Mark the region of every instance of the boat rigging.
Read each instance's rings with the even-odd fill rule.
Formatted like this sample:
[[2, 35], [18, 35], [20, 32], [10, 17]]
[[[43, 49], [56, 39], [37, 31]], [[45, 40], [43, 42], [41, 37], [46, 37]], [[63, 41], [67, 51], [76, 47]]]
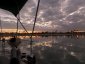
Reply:
[[[21, 22], [20, 20], [20, 16], [19, 13], [23, 6], [27, 1], [28, 0], [8, 0], [4, 1], [6, 0], [1, 0], [0, 4], [0, 8], [7, 10], [13, 13], [17, 19], [17, 30], [16, 34], [18, 32], [18, 22], [19, 22], [27, 33], [28, 33], [27, 30]], [[32, 45], [32, 38], [34, 31], [36, 22], [39, 9], [40, 0], [38, 0], [38, 2], [35, 16], [34, 21], [33, 28], [32, 29], [32, 33], [30, 37], [30, 55], [32, 55], [33, 54], [32, 49], [33, 48]], [[20, 40], [18, 43], [18, 44], [17, 44], [16, 39], [17, 41], [17, 37], [14, 37], [10, 39], [10, 41], [9, 45], [13, 46], [12, 47], [12, 48], [11, 52], [12, 52], [12, 50], [16, 50], [14, 52], [17, 53], [17, 49], [16, 51], [18, 45], [19, 44], [20, 44]], [[33, 60], [32, 63], [35, 63], [35, 56], [31, 57], [33, 58], [29, 57], [29, 56], [28, 54], [27, 59], [31, 58]], [[14, 58], [15, 55], [14, 54], [13, 52], [13, 54], [11, 53], [12, 54], [13, 56], [12, 58], [11, 56], [11, 61], [17, 60], [16, 59], [18, 58]], [[31, 62], [31, 60], [27, 60], [30, 61], [27, 63]], [[1, 29], [2, 31], [2, 26]], [[1, 25], [1, 21], [0, 23]], [[16, 43], [14, 43], [15, 41]], [[13, 63], [15, 62], [11, 62]], [[16, 35], [16, 36], [17, 36], [18, 35]], [[16, 56], [17, 56], [17, 55], [16, 54]]]

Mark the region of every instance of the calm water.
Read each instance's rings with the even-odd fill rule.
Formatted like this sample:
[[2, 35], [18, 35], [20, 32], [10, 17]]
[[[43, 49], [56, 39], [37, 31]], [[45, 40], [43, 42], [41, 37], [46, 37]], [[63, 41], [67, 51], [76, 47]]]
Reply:
[[[68, 37], [64, 36], [60, 37], [58, 36], [55, 37], [51, 36], [49, 37], [33, 37], [33, 54], [35, 54], [37, 62], [37, 64], [85, 64], [85, 37]], [[20, 49], [22, 53], [24, 52], [28, 53], [30, 52], [29, 43], [30, 39], [28, 38], [24, 38], [26, 39], [22, 39], [22, 42], [19, 46]], [[6, 43], [5, 49], [6, 49], [5, 51], [6, 55], [11, 53], [10, 52], [11, 47]], [[0, 42], [0, 47], [1, 47], [1, 43]], [[0, 48], [1, 51], [2, 49], [2, 48]]]

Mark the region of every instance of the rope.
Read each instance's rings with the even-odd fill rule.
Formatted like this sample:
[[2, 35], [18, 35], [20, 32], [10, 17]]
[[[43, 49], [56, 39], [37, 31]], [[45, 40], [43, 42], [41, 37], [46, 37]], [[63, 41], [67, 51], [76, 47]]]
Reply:
[[[5, 55], [5, 39], [1, 37], [3, 36], [1, 34], [0, 38], [2, 45], [2, 55], [6, 56]], [[2, 28], [1, 17], [0, 19], [0, 24], [1, 32], [2, 34]]]
[[2, 34], [2, 28], [1, 19], [0, 17], [0, 22], [1, 32]]
[[[23, 24], [21, 23], [21, 21], [20, 21], [20, 14], [17, 15], [16, 19], [17, 18], [17, 30], [16, 30], [16, 35], [18, 33], [18, 30], [19, 30], [19, 26], [18, 27], [19, 23], [21, 24], [22, 27], [23, 27], [23, 29], [28, 33], [28, 31], [26, 29]], [[19, 11], [19, 8], [18, 8], [18, 3], [14, 0], [16, 4], [17, 7], [17, 11]], [[18, 23], [18, 22], [20, 22]]]
[[16, 33], [18, 33], [18, 17], [17, 20], [17, 28]]
[[32, 38], [34, 31], [37, 18], [39, 9], [40, 0], [38, 0], [38, 2], [36, 12], [34, 22], [32, 30], [32, 33], [30, 39], [31, 39], [30, 42], [30, 54], [32, 54]]
[[20, 17], [18, 13], [17, 22], [17, 31], [18, 29], [18, 21], [20, 23], [24, 30], [28, 33], [27, 29], [26, 29], [20, 20]]

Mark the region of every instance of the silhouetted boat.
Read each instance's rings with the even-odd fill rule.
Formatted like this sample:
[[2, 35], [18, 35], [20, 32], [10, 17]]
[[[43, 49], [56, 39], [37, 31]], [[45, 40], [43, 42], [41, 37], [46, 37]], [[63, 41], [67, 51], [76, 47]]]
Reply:
[[[14, 38], [11, 38], [9, 42], [10, 42], [9, 45], [11, 45], [12, 49], [11, 50], [11, 55], [10, 59], [8, 59], [4, 56], [0, 56], [0, 64], [21, 64], [20, 61], [21, 63], [20, 59], [20, 55], [21, 57], [19, 49], [17, 47], [18, 44], [16, 44], [21, 42], [17, 40], [17, 37], [12, 37]], [[10, 11], [12, 13], [17, 17], [17, 16], [24, 5], [27, 1], [28, 0], [0, 0], [0, 8]], [[32, 56], [32, 57], [29, 55], [26, 56], [28, 57], [24, 58], [28, 60], [23, 63], [27, 62], [25, 63], [27, 64], [35, 64], [35, 56]], [[20, 22], [20, 18], [17, 18], [17, 27], [18, 27], [18, 21], [19, 21], [25, 30], [26, 30], [22, 23]], [[36, 22], [37, 15], [39, 4], [38, 2], [38, 4], [37, 11], [35, 16], [35, 20], [34, 23]], [[34, 24], [32, 33], [33, 33], [35, 25], [36, 24]], [[5, 63], [3, 62], [8, 61], [10, 62], [6, 63], [8, 62]], [[31, 40], [32, 40], [32, 36], [31, 35]], [[40, 1], [41, 0], [39, 0], [39, 1]], [[18, 42], [17, 43], [17, 41], [18, 41]], [[4, 49], [3, 48], [3, 50], [4, 50]], [[7, 60], [6, 61], [6, 59], [7, 59]], [[18, 29], [18, 28], [17, 28], [17, 29]], [[32, 42], [32, 41], [31, 41], [31, 42]]]

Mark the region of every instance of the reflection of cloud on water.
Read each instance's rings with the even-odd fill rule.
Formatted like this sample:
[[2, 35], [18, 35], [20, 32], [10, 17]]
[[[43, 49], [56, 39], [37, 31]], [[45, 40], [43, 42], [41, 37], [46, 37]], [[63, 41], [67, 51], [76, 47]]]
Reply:
[[[53, 63], [56, 64], [56, 63], [60, 63], [60, 60], [59, 59], [60, 59], [59, 56], [61, 56], [62, 55], [62, 53], [59, 53], [59, 51], [57, 51], [54, 47], [45, 47], [45, 49], [44, 50], [41, 50], [41, 47], [35, 47], [35, 48], [38, 52], [35, 51], [36, 55], [37, 55], [38, 60], [39, 61], [38, 64], [42, 63], [41, 64], [51, 64]], [[58, 52], [58, 53], [57, 52]]]
[[[53, 43], [52, 45], [52, 47], [47, 47], [45, 46], [44, 48], [46, 49], [42, 50], [42, 46], [40, 46], [38, 47], [36, 46], [34, 47], [35, 50], [34, 50], [35, 54], [36, 54], [37, 60], [38, 61], [37, 64], [63, 64], [67, 62], [75, 63], [76, 62], [78, 63], [81, 64], [80, 59], [78, 57], [75, 52], [72, 51], [66, 51], [66, 48], [64, 49], [63, 48], [60, 48], [58, 46], [56, 46], [56, 44]], [[67, 63], [70, 64], [70, 63]], [[69, 59], [68, 59], [69, 58]], [[74, 60], [73, 59], [74, 59]], [[73, 62], [72, 62], [73, 61]]]
[[74, 56], [76, 56], [74, 52], [69, 53]]
[[52, 47], [52, 41], [46, 41], [48, 42], [44, 42], [36, 43], [33, 45], [34, 47], [37, 46], [43, 46]]
[[[85, 44], [84, 41], [85, 43], [85, 40], [72, 38], [68, 38], [64, 37], [60, 38], [61, 37], [53, 38], [48, 38], [50, 37], [43, 38], [45, 37], [41, 38], [37, 37], [38, 38], [34, 38], [33, 41], [33, 52], [36, 56], [37, 60], [37, 64], [63, 64], [61, 62], [67, 62], [67, 60], [65, 61], [66, 58], [74, 58], [78, 60], [79, 62], [82, 58], [82, 56], [84, 61], [85, 54], [84, 51], [85, 53], [84, 49], [85, 50], [84, 44]], [[28, 43], [28, 38], [27, 41], [22, 41], [22, 42], [19, 47], [20, 47], [22, 54], [24, 52], [29, 53], [30, 51], [30, 45], [29, 44], [31, 43]], [[63, 63], [65, 64], [67, 63]]]
[[[81, 38], [80, 41], [78, 39], [74, 39], [64, 38], [60, 40], [59, 38], [59, 41], [57, 37], [56, 40], [52, 41], [53, 40], [49, 41], [39, 42], [34, 44], [34, 48], [33, 49], [35, 50], [33, 50], [37, 57], [37, 62], [38, 60], [37, 64], [58, 64], [56, 63], [62, 64], [60, 62], [66, 62], [68, 61], [64, 59], [67, 58], [71, 58], [72, 61], [72, 58], [76, 60], [73, 60], [76, 61], [77, 60], [80, 64], [81, 62], [82, 57], [81, 59], [82, 55], [82, 53], [85, 53], [81, 50], [85, 48], [80, 46], [84, 43], [80, 44], [82, 43], [78, 43], [81, 41]], [[77, 43], [78, 45], [79, 46], [76, 45]], [[69, 62], [71, 61], [69, 60], [68, 60]], [[59, 62], [57, 62], [58, 60]]]

